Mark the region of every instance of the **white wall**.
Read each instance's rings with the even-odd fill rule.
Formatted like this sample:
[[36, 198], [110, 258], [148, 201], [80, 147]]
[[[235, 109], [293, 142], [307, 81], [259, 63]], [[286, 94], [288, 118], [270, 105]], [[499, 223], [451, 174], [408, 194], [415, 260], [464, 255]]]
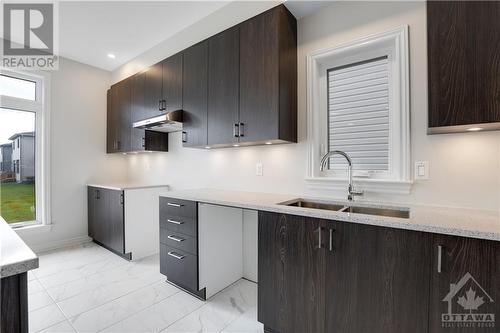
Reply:
[[51, 139], [51, 205], [52, 225], [48, 228], [38, 228], [23, 230], [18, 232], [25, 242], [35, 250], [64, 244], [68, 241], [86, 238], [87, 228], [86, 183], [90, 180], [118, 180], [126, 177], [126, 165], [122, 155], [106, 155], [106, 91], [110, 84], [111, 74], [105, 71], [60, 57], [59, 70], [50, 73], [51, 88]]
[[[306, 172], [306, 55], [312, 51], [333, 46], [371, 34], [381, 32], [406, 24], [410, 26], [411, 125], [412, 138], [412, 161], [430, 161], [430, 180], [415, 183], [411, 195], [385, 196], [372, 196], [368, 199], [375, 199], [449, 206], [497, 209], [500, 201], [500, 132], [471, 133], [428, 136], [426, 132], [427, 105], [426, 16], [425, 2], [338, 2], [298, 21], [299, 135], [300, 143], [291, 145], [239, 148], [207, 151], [182, 148], [179, 133], [170, 135], [170, 152], [165, 154], [135, 155], [128, 157], [130, 178], [169, 183], [174, 189], [208, 187], [241, 190], [298, 194], [344, 196], [344, 193], [319, 192], [310, 190], [304, 180]], [[263, 162], [264, 177], [255, 176], [255, 162]]]

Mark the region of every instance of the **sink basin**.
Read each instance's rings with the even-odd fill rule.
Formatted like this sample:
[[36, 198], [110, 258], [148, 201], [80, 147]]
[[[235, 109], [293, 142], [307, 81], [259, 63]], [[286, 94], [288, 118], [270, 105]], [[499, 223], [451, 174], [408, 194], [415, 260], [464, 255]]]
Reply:
[[296, 199], [296, 200], [280, 203], [280, 205], [299, 207], [311, 209], [317, 209], [328, 210], [346, 213], [354, 213], [359, 214], [374, 215], [386, 217], [391, 217], [409, 219], [409, 209], [385, 208], [381, 208], [365, 206], [357, 206], [345, 204], [323, 202], [300, 199]]
[[299, 207], [317, 209], [330, 210], [334, 211], [338, 211], [344, 208], [346, 208], [346, 206], [342, 204], [328, 203], [316, 202], [299, 199], [291, 202], [283, 203], [282, 204], [282, 205]]
[[339, 211], [343, 212], [354, 213], [380, 216], [389, 217], [403, 218], [408, 219], [409, 217], [409, 210], [390, 209], [386, 208], [363, 207], [361, 206], [351, 206], [343, 208]]

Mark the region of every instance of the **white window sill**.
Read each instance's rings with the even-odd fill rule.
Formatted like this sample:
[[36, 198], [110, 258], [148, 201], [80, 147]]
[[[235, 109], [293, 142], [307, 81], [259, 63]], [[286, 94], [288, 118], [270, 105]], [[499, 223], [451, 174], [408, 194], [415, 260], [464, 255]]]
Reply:
[[[411, 187], [414, 181], [407, 181], [380, 179], [354, 178], [353, 183], [355, 188], [361, 190], [371, 192], [389, 194], [409, 194], [411, 191]], [[347, 179], [324, 177], [307, 177], [305, 180], [308, 188], [319, 190], [346, 190], [347, 186]]]

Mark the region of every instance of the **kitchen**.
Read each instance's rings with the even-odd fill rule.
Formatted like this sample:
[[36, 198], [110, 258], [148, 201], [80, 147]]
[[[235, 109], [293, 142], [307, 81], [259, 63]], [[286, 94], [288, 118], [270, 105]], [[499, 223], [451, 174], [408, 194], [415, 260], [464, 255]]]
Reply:
[[[87, 53], [61, 54], [59, 69], [50, 73], [50, 117], [40, 118], [50, 124], [50, 159], [35, 181], [51, 195], [41, 195], [35, 216], [45, 223], [15, 227], [11, 240], [23, 239], [29, 264], [19, 269], [28, 285], [24, 324], [12, 331], [257, 332], [493, 332], [498, 311], [500, 252], [500, 146], [497, 86], [498, 61], [495, 55], [500, 6], [496, 2], [475, 4], [466, 2], [271, 2], [179, 3], [101, 3], [59, 4], [61, 49], [65, 47], [64, 33], [96, 9], [121, 12], [124, 18], [159, 11], [163, 6], [194, 21], [169, 37], [157, 30], [163, 37], [143, 50], [137, 48], [125, 58], [106, 39], [117, 27], [97, 21], [93, 31], [110, 31], [93, 42], [103, 60]], [[189, 17], [192, 6], [205, 10], [203, 17]], [[464, 313], [485, 315], [479, 321], [457, 316]]]

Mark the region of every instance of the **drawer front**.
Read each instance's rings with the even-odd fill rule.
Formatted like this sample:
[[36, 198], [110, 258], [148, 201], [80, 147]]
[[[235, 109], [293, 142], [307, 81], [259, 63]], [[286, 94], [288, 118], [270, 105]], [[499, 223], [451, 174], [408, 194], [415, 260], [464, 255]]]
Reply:
[[197, 237], [197, 223], [196, 219], [189, 218], [183, 217], [178, 217], [166, 215], [160, 215], [160, 228], [168, 230], [175, 233], [180, 233], [191, 236]]
[[196, 292], [198, 291], [198, 257], [181, 250], [161, 244], [162, 249], [162, 255], [159, 261], [164, 262], [165, 267], [162, 273], [166, 275], [168, 280], [178, 284], [185, 288], [189, 289]]
[[160, 200], [160, 213], [166, 216], [183, 217], [193, 219], [197, 219], [197, 202], [177, 199], [171, 198], [166, 198], [162, 197]]
[[197, 255], [197, 238], [192, 236], [181, 234], [183, 233], [174, 232], [165, 228], [160, 228], [160, 242], [167, 245], [167, 246], [175, 248], [184, 251], [191, 253], [189, 254]]

